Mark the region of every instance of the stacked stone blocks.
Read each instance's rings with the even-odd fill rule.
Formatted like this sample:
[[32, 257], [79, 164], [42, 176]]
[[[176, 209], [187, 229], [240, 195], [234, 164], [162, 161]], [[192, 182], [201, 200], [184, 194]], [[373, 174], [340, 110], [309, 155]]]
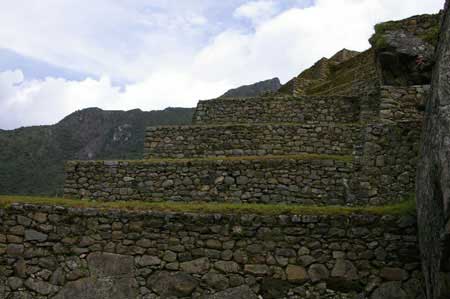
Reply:
[[403, 200], [413, 191], [417, 144], [420, 137], [421, 117], [420, 106], [427, 91], [427, 86], [398, 87], [382, 86], [378, 97], [313, 96], [291, 97], [273, 97], [233, 99], [216, 99], [199, 103], [191, 126], [165, 126], [148, 128], [145, 140], [145, 161], [73, 161], [67, 163], [65, 193], [69, 197], [102, 199], [106, 200], [191, 201], [251, 203], [346, 204], [354, 205], [381, 204]]

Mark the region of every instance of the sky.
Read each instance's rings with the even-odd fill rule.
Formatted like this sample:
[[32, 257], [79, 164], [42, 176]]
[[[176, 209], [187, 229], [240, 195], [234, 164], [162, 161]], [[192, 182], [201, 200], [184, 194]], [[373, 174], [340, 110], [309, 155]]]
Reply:
[[444, 0], [231, 0], [224, 1], [208, 0], [0, 0], [0, 129], [12, 129], [24, 126], [54, 124], [73, 111], [94, 106], [109, 110], [159, 110], [169, 107], [195, 107], [198, 100], [214, 98], [234, 87], [276, 77], [284, 83], [321, 58], [328, 57], [343, 48], [362, 51], [369, 48], [368, 40], [376, 23], [426, 13], [437, 13], [443, 6]]

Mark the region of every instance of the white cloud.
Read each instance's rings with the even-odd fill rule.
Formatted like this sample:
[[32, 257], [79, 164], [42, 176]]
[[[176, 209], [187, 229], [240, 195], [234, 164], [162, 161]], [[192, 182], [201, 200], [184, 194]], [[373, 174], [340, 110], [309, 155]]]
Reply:
[[43, 80], [25, 80], [21, 71], [17, 70], [13, 72], [9, 71], [0, 73], [0, 110], [2, 114], [0, 121], [0, 128], [10, 129], [26, 125], [40, 125], [45, 119], [45, 123], [54, 123], [76, 110], [88, 107], [99, 107], [110, 110], [130, 110], [138, 107], [144, 110], [150, 110], [163, 109], [167, 107], [193, 107], [200, 98], [211, 98], [217, 95], [217, 90], [224, 90], [230, 87], [229, 83], [218, 81], [212, 82], [196, 80], [188, 74], [175, 71], [168, 71], [155, 74], [138, 83], [129, 84], [122, 88], [113, 85], [108, 77], [102, 77], [98, 80], [88, 78], [82, 81], [70, 81], [59, 78], [47, 78]]
[[196, 69], [203, 69], [216, 65], [207, 73], [208, 77], [220, 78], [241, 77], [241, 81], [248, 82], [277, 75], [285, 82], [322, 57], [328, 57], [343, 48], [347, 48], [362, 51], [369, 47], [368, 39], [373, 32], [373, 27], [376, 23], [393, 19], [399, 19], [422, 13], [436, 13], [442, 5], [441, 0], [431, 0], [424, 3], [420, 0], [317, 0], [315, 5], [304, 9], [294, 8], [285, 11], [262, 23], [251, 33], [229, 30], [218, 35], [213, 42], [202, 50], [196, 58]]
[[[157, 0], [151, 2], [155, 7], [143, 8], [148, 1], [132, 0], [124, 2], [103, 0], [90, 1], [76, 0], [4, 0], [0, 14], [0, 46], [67, 68], [96, 75], [102, 79], [87, 79], [80, 81], [68, 81], [62, 78], [48, 78], [44, 80], [28, 80], [19, 70], [0, 73], [0, 128], [10, 128], [22, 125], [53, 123], [77, 109], [96, 106], [105, 109], [160, 109], [170, 106], [194, 107], [197, 100], [218, 96], [229, 88], [277, 76], [286, 81], [322, 57], [331, 55], [343, 48], [362, 50], [369, 47], [367, 40], [372, 33], [374, 23], [394, 19], [400, 19], [416, 14], [437, 12], [443, 5], [443, 0], [329, 0], [318, 0], [310, 7], [296, 6], [284, 7], [277, 1], [264, 0], [247, 2], [243, 0], [218, 1], [206, 0], [169, 1]], [[228, 23], [231, 15], [241, 18], [250, 18], [255, 26], [251, 32], [239, 23], [228, 24], [215, 15], [231, 2], [234, 6], [228, 12]], [[111, 84], [111, 80], [124, 80], [129, 83], [121, 89]], [[211, 7], [217, 8], [214, 12], [208, 11]]]
[[236, 17], [247, 18], [251, 20], [256, 25], [266, 20], [275, 15], [278, 11], [278, 7], [275, 1], [269, 0], [259, 0], [257, 1], [251, 1], [240, 6], [235, 10], [234, 15]]

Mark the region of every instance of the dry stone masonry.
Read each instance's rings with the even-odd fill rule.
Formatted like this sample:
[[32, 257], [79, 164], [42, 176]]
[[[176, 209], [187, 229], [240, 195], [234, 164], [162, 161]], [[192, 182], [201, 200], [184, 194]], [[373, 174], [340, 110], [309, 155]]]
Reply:
[[270, 96], [266, 97], [240, 98], [219, 98], [214, 100], [204, 101], [199, 101], [198, 105], [193, 117], [194, 124], [214, 124], [223, 123], [227, 124], [238, 123], [270, 123], [291, 122], [295, 123], [316, 122], [321, 121], [339, 123], [350, 123], [358, 121], [359, 113], [359, 108], [358, 99], [354, 97], [344, 96], [304, 97], [280, 96], [275, 97]]
[[358, 124], [347, 124], [339, 125], [327, 123], [307, 124], [288, 123], [284, 124], [250, 124], [214, 125], [148, 127], [145, 142], [145, 155], [146, 159], [159, 158], [190, 158], [213, 157], [253, 156], [314, 154], [341, 155], [351, 155], [353, 151], [353, 146], [357, 142], [360, 128]]
[[[329, 59], [323, 59], [281, 88], [277, 93], [251, 98], [222, 98], [199, 102], [192, 126], [148, 127], [145, 142], [145, 159], [132, 161], [69, 161], [66, 165], [65, 196], [78, 199], [244, 203], [278, 204], [357, 205], [380, 205], [404, 200], [413, 192], [418, 145], [422, 123], [422, 111], [428, 92], [427, 71], [412, 65], [395, 73], [384, 63], [386, 57], [407, 57], [409, 62], [415, 61], [412, 52], [404, 51], [411, 42], [430, 50], [433, 27], [437, 16], [425, 16], [382, 25], [372, 40], [374, 47], [362, 53], [344, 50]], [[0, 298], [55, 298], [169, 299], [179, 298], [220, 299], [325, 298], [414, 299], [424, 298], [414, 215], [289, 215], [215, 214], [85, 209], [15, 204], [0, 210]], [[397, 34], [396, 30], [407, 30], [405, 45], [394, 43], [388, 37]]]
[[[243, 98], [221, 98], [199, 102], [191, 126], [168, 126], [147, 128], [144, 161], [73, 161], [66, 164], [65, 196], [109, 200], [184, 201], [274, 203], [342, 204], [353, 205], [379, 205], [404, 200], [414, 192], [414, 182], [424, 103], [429, 91], [429, 83], [425, 80], [429, 69], [421, 65], [409, 65], [407, 69], [391, 70], [389, 65], [381, 62], [389, 55], [414, 63], [420, 51], [407, 48], [433, 49], [433, 33], [438, 20], [438, 15], [428, 15], [377, 25], [375, 34], [371, 40], [373, 48], [361, 53], [344, 49], [329, 59], [322, 59], [274, 93], [263, 96]], [[409, 38], [392, 41], [389, 36], [402, 33]]]
[[[200, 102], [194, 117], [195, 126], [168, 126], [148, 128], [145, 141], [145, 161], [73, 161], [66, 164], [65, 194], [70, 197], [108, 200], [187, 201], [274, 203], [345, 204], [355, 205], [380, 204], [402, 200], [414, 191], [415, 165], [422, 117], [421, 106], [428, 90], [428, 86], [397, 87], [393, 86], [381, 86], [378, 97], [317, 97], [313, 96], [273, 98], [219, 99]], [[281, 122], [284, 112], [288, 115], [285, 122]]]
[[256, 299], [258, 293], [265, 298], [350, 298], [357, 293], [368, 296], [372, 299], [385, 299], [384, 294], [395, 294], [401, 299], [418, 298], [423, 290], [414, 217], [360, 215], [344, 216], [282, 215], [277, 216], [233, 215], [207, 215], [175, 213], [108, 211], [18, 204], [0, 211], [0, 241], [1, 281], [0, 298], [22, 298], [93, 299], [104, 298], [117, 299], [130, 298], [155, 299], [159, 298]]
[[159, 201], [165, 200], [180, 201], [232, 202], [237, 203], [243, 202], [262, 203], [344, 203], [345, 197], [345, 189], [342, 181], [350, 177], [351, 163], [340, 156], [338, 161], [332, 156], [322, 156], [318, 159], [307, 156], [271, 156], [267, 157], [247, 157], [243, 159], [213, 160], [204, 159], [143, 161], [95, 162], [91, 161], [70, 163], [66, 166], [68, 184], [72, 183], [82, 189], [65, 190], [69, 194], [108, 200], [136, 200]]

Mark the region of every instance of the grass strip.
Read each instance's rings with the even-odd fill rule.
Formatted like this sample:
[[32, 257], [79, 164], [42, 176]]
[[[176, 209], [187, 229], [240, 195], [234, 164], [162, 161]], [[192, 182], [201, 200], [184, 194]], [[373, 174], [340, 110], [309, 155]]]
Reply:
[[[240, 156], [218, 157], [189, 158], [155, 158], [140, 160], [117, 160], [117, 162], [139, 163], [148, 162], [160, 163], [161, 162], [168, 162], [172, 163], [174, 162], [183, 163], [187, 162], [216, 161], [255, 161], [278, 160], [333, 160], [347, 162], [352, 162], [352, 156], [348, 155], [338, 155], [316, 154], [299, 154], [297, 155], [276, 155], [254, 156]], [[70, 162], [79, 162], [88, 164], [92, 163], [105, 162], [98, 160], [87, 160], [85, 161], [73, 160]]]
[[95, 208], [101, 210], [117, 209], [119, 210], [142, 211], [181, 212], [204, 213], [243, 214], [276, 215], [286, 214], [299, 215], [339, 215], [362, 214], [389, 215], [406, 215], [415, 213], [415, 200], [410, 198], [399, 203], [381, 206], [362, 206], [358, 207], [336, 206], [322, 206], [291, 204], [249, 204], [227, 203], [213, 203], [195, 202], [189, 203], [167, 202], [127, 201], [98, 201], [61, 198], [22, 196], [10, 196], [4, 195], [0, 197], [0, 208], [7, 208], [16, 203], [42, 205], [46, 205], [81, 208]]

